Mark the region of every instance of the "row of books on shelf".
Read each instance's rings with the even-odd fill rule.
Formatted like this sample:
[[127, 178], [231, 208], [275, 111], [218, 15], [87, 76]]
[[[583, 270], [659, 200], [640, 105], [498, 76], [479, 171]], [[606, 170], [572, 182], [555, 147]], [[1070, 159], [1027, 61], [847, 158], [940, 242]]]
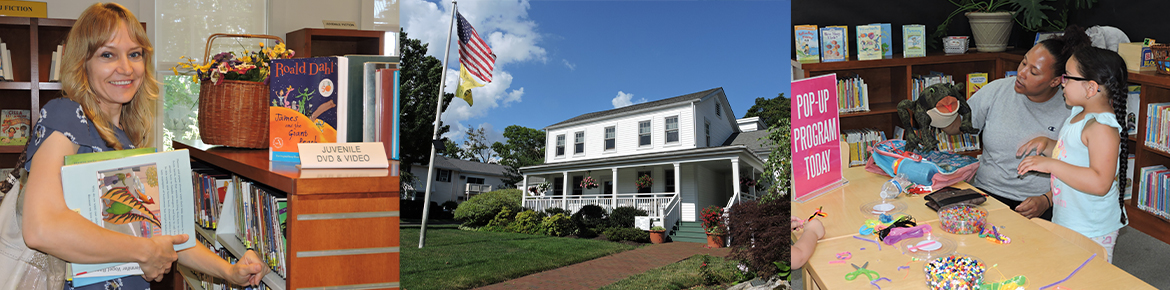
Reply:
[[870, 111], [869, 100], [869, 93], [868, 86], [860, 76], [854, 76], [838, 80], [837, 88], [838, 92], [839, 112], [844, 113]]
[[849, 166], [858, 166], [865, 165], [869, 158], [870, 152], [868, 148], [882, 141], [886, 140], [885, 132], [877, 129], [862, 129], [858, 130], [844, 130], [842, 133], [842, 139], [845, 140], [849, 147]]
[[[795, 49], [798, 62], [832, 62], [849, 60], [849, 45], [851, 37], [848, 26], [828, 26], [819, 28], [815, 25], [794, 25]], [[886, 58], [893, 58], [892, 44], [895, 37], [890, 23], [876, 23], [865, 25], [859, 25], [855, 27], [856, 34], [857, 60], [870, 60]], [[917, 24], [902, 25], [903, 57], [921, 57], [926, 55], [925, 40], [926, 26]]]
[[917, 100], [921, 93], [929, 86], [941, 83], [950, 84], [954, 84], [954, 77], [951, 75], [933, 71], [925, 75], [913, 75], [912, 80], [911, 95], [913, 100]]
[[260, 184], [244, 180], [237, 176], [233, 176], [233, 185], [238, 193], [233, 200], [236, 217], [235, 226], [236, 236], [245, 247], [255, 250], [259, 256], [263, 260], [281, 277], [287, 277], [287, 242], [285, 228], [287, 213], [287, 198], [277, 191]]
[[978, 134], [963, 133], [958, 135], [949, 135], [943, 132], [936, 132], [936, 139], [938, 142], [938, 149], [939, 151], [955, 153], [969, 151], [981, 150], [980, 140]]
[[1147, 130], [1145, 140], [1145, 146], [1166, 152], [1170, 152], [1170, 102], [1164, 103], [1151, 103], [1147, 105]]
[[14, 79], [14, 75], [12, 71], [12, 59], [11, 52], [5, 42], [0, 41], [0, 80], [8, 81], [12, 81]]
[[49, 70], [49, 76], [47, 81], [54, 82], [60, 82], [60, 75], [62, 59], [63, 45], [58, 45], [52, 55]]
[[1167, 209], [1170, 208], [1170, 198], [1166, 198], [1170, 191], [1170, 172], [1165, 165], [1157, 165], [1142, 168], [1138, 176], [1140, 179], [1140, 185], [1134, 194], [1138, 200], [1137, 204], [1139, 208], [1165, 219], [1170, 219], [1170, 213], [1167, 213]]
[[[203, 289], [208, 290], [266, 290], [271, 289], [262, 282], [260, 286], [242, 286], [229, 284], [224, 280], [202, 272], [192, 271], [192, 273]], [[217, 246], [217, 242], [206, 239], [201, 235], [196, 235], [197, 242], [202, 246], [207, 248], [228, 262], [234, 264], [239, 260], [233, 255], [225, 248]]]

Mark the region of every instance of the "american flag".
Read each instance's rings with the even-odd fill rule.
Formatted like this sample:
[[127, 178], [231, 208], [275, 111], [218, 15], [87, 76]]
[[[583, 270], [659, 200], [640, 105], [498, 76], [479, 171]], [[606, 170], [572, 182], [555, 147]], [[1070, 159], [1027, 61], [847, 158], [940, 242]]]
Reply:
[[491, 82], [494, 63], [496, 57], [486, 43], [479, 36], [475, 29], [471, 26], [469, 22], [457, 12], [459, 40], [459, 60], [461, 64], [465, 66], [470, 73], [480, 79], [484, 83]]

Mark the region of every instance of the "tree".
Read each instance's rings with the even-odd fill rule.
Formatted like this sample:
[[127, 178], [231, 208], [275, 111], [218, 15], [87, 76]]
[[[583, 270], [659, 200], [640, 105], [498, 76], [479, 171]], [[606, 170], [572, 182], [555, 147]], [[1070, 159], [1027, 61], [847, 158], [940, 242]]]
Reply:
[[756, 99], [754, 105], [745, 113], [744, 118], [753, 117], [758, 117], [764, 122], [766, 126], [774, 126], [780, 118], [790, 118], [790, 99], [784, 97], [783, 93], [779, 93], [777, 97], [770, 99], [761, 97]]
[[460, 146], [456, 143], [444, 137], [443, 141], [445, 146], [444, 146], [443, 150], [437, 151], [437, 154], [450, 158], [455, 159], [465, 159], [465, 154]]
[[[770, 154], [768, 159], [765, 163], [764, 176], [770, 176], [775, 177], [768, 188], [766, 194], [762, 199], [763, 202], [771, 202], [777, 200], [787, 200], [791, 185], [791, 119], [788, 117], [778, 119], [777, 123], [769, 128], [769, 133], [765, 138], [773, 149]], [[785, 105], [789, 104], [789, 99], [783, 99]]]
[[506, 127], [503, 136], [507, 138], [507, 143], [495, 142], [491, 147], [500, 158], [500, 164], [508, 167], [506, 178], [502, 180], [508, 185], [513, 185], [522, 181], [524, 176], [519, 173], [519, 168], [526, 166], [537, 165], [544, 163], [546, 141], [546, 132], [541, 130], [529, 128], [517, 125], [513, 125]]
[[[426, 55], [428, 44], [423, 44], [419, 39], [409, 39], [404, 31], [400, 31], [401, 54], [400, 71], [401, 110], [400, 119], [401, 123], [400, 140], [401, 156], [404, 166], [408, 168], [413, 164], [424, 164], [428, 162], [434, 134], [435, 106], [443, 70], [441, 61], [434, 57]], [[448, 93], [443, 94], [442, 111], [446, 109], [455, 95]], [[440, 124], [439, 132], [440, 136], [450, 130], [450, 126]]]
[[496, 154], [488, 144], [486, 133], [483, 128], [475, 129], [468, 127], [462, 149], [464, 159], [484, 163], [490, 163], [496, 158]]

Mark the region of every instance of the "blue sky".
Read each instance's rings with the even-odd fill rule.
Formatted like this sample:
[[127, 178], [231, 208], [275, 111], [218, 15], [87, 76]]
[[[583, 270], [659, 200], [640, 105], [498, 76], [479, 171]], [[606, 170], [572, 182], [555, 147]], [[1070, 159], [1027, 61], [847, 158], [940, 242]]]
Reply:
[[[662, 99], [723, 86], [737, 117], [741, 117], [758, 97], [773, 98], [778, 92], [788, 96], [791, 71], [788, 60], [791, 42], [790, 1], [460, 1], [458, 10], [476, 29], [498, 56], [493, 82], [484, 87], [474, 89], [475, 107], [469, 107], [462, 100], [455, 100], [443, 117], [444, 122], [452, 125], [452, 133], [445, 135], [459, 141], [467, 127], [486, 128], [492, 141], [503, 141], [501, 133], [510, 124], [539, 129], [584, 113], [612, 109], [616, 106]], [[408, 36], [430, 44], [428, 54], [441, 58], [452, 3], [417, 0], [402, 0], [401, 22]], [[453, 92], [458, 72], [456, 39], [448, 61], [447, 92]]]

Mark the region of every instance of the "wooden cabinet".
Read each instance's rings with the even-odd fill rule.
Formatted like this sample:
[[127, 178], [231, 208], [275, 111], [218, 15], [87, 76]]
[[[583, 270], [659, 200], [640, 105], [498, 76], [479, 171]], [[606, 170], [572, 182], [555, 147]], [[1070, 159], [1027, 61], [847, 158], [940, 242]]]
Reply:
[[331, 56], [342, 56], [350, 54], [375, 55], [384, 55], [384, 44], [385, 31], [360, 30], [332, 29], [305, 28], [286, 34], [287, 48], [294, 50], [296, 58]]
[[[285, 193], [288, 200], [288, 217], [286, 223], [288, 274], [284, 280], [275, 274], [270, 274], [263, 280], [274, 289], [330, 288], [349, 289], [399, 289], [399, 187], [398, 162], [393, 160], [387, 176], [377, 177], [345, 177], [311, 178], [291, 166], [283, 166], [269, 162], [267, 150], [242, 149], [219, 147], [196, 147], [176, 142], [175, 149], [189, 149], [192, 159]], [[243, 247], [235, 237], [220, 235], [215, 238], [237, 256], [243, 253]]]

